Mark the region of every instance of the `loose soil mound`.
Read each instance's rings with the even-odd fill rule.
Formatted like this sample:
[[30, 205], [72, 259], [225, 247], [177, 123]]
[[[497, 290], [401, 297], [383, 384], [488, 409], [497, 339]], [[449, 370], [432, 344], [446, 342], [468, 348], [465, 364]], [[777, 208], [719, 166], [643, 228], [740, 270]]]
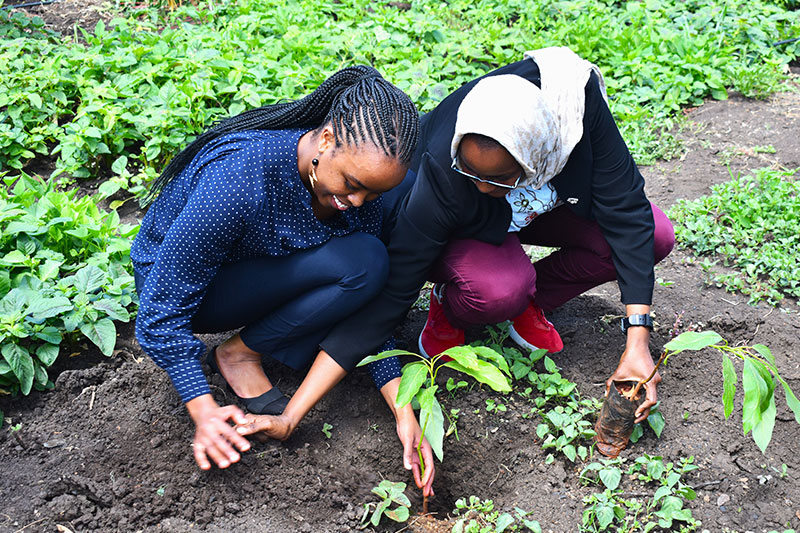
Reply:
[[[200, 472], [189, 450], [194, 427], [167, 378], [137, 346], [131, 326], [123, 326], [114, 357], [105, 359], [90, 347], [75, 347], [80, 354], [64, 361], [53, 392], [0, 401], [7, 418], [22, 428], [13, 434], [6, 423], [0, 433], [0, 531], [56, 531], [59, 524], [73, 531], [222, 532], [341, 532], [357, 528], [363, 502], [374, 500], [369, 490], [383, 478], [411, 483], [402, 461], [392, 416], [366, 373], [360, 370], [349, 376], [315, 408], [288, 443], [255, 444], [241, 462], [224, 471]], [[763, 531], [800, 526], [800, 431], [779, 395], [778, 418], [772, 443], [764, 456], [741, 430], [741, 418], [723, 419], [721, 364], [716, 354], [675, 356], [663, 373], [659, 394], [667, 424], [660, 441], [650, 434], [622, 452], [622, 456], [659, 455], [673, 461], [692, 454], [700, 467], [687, 481], [700, 489], [690, 509], [708, 531]], [[531, 410], [527, 401], [515, 396], [500, 401], [509, 409], [503, 413], [486, 413], [485, 400], [496, 394], [476, 388], [447, 400], [445, 407], [462, 409], [457, 428], [461, 440], [447, 439], [445, 463], [438, 466], [432, 510], [444, 519], [457, 498], [472, 495], [494, 500], [497, 509], [525, 508], [549, 532], [578, 531], [583, 499], [595, 489], [581, 486], [577, 475], [582, 467], [560, 457], [548, 466], [535, 434], [535, 421], [522, 417]], [[734, 98], [724, 102], [712, 102], [688, 113], [688, 126], [681, 134], [689, 150], [682, 159], [643, 169], [652, 201], [666, 209], [680, 198], [694, 198], [709, 191], [709, 185], [729, 179], [727, 162], [734, 173], [770, 165], [800, 168], [800, 94], [782, 93], [763, 103]], [[683, 325], [714, 329], [733, 344], [766, 343], [772, 350], [784, 377], [800, 393], [800, 323], [795, 302], [778, 309], [747, 305], [747, 298], [707, 286], [705, 275], [685, 251], [677, 250], [657, 268], [657, 276], [668, 283], [656, 286], [655, 299], [658, 326], [651, 345], [656, 353], [667, 340], [676, 314], [682, 314]], [[608, 283], [565, 305], [550, 317], [562, 334], [566, 349], [555, 358], [565, 377], [576, 382], [583, 396], [602, 397], [604, 380], [612, 373], [625, 342], [612, 316], [622, 314], [617, 287]], [[303, 376], [273, 364], [268, 373], [286, 393], [294, 392]], [[398, 336], [412, 350], [425, 315], [413, 310]], [[218, 375], [210, 379], [219, 402], [232, 403]], [[756, 154], [753, 146], [774, 145], [775, 154]], [[421, 509], [420, 495], [409, 489], [414, 509]], [[333, 426], [331, 439], [321, 432], [324, 422]], [[783, 464], [788, 465], [788, 476], [782, 479], [777, 473]], [[380, 531], [394, 531], [405, 526], [385, 525]]]

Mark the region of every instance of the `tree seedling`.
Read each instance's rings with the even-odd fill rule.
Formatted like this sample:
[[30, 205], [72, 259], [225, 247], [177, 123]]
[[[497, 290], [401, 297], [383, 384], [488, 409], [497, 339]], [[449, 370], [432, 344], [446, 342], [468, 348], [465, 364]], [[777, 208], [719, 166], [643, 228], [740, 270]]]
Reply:
[[[443, 441], [446, 431], [443, 411], [436, 395], [439, 387], [436, 383], [436, 378], [440, 369], [446, 367], [466, 374], [498, 392], [510, 392], [509, 369], [504, 357], [490, 348], [482, 346], [459, 346], [447, 350], [441, 354], [428, 359], [418, 354], [402, 350], [392, 350], [368, 357], [361, 361], [358, 366], [390, 357], [402, 355], [410, 355], [418, 359], [403, 366], [395, 407], [402, 408], [416, 398], [420, 410], [419, 417], [423, 433], [439, 461], [443, 460]], [[424, 463], [420, 442], [417, 447], [422, 476], [424, 476]], [[423, 497], [423, 514], [427, 514], [427, 497]]]
[[[686, 351], [695, 351], [710, 347], [722, 354], [723, 378], [723, 399], [724, 415], [726, 419], [733, 413], [737, 376], [731, 357], [737, 357], [743, 361], [742, 382], [744, 397], [742, 408], [742, 417], [744, 434], [752, 433], [752, 438], [763, 453], [771, 440], [776, 414], [774, 390], [779, 382], [783, 388], [787, 404], [794, 414], [796, 420], [800, 425], [800, 402], [784, 379], [779, 374], [774, 357], [766, 346], [759, 344], [752, 346], [730, 346], [720, 335], [713, 331], [694, 332], [688, 330], [666, 344], [663, 352], [649, 377], [636, 383], [620, 384], [616, 382], [611, 386], [596, 426], [598, 450], [606, 456], [615, 456], [626, 446], [633, 427], [632, 420], [641, 395], [641, 388], [652, 379], [661, 364], [665, 364], [670, 356]], [[628, 418], [608, 416], [606, 406], [619, 409], [619, 413], [629, 413]]]
[[[402, 482], [393, 482], [386, 480], [382, 480], [378, 486], [373, 488], [371, 492], [381, 498], [381, 502], [364, 503], [364, 513], [362, 516], [360, 529], [365, 529], [370, 522], [373, 526], [378, 526], [383, 515], [397, 522], [404, 522], [408, 520], [409, 516], [410, 501], [404, 493], [406, 488], [406, 484]], [[388, 509], [394, 504], [398, 505], [393, 509]], [[370, 510], [372, 513], [370, 517]]]

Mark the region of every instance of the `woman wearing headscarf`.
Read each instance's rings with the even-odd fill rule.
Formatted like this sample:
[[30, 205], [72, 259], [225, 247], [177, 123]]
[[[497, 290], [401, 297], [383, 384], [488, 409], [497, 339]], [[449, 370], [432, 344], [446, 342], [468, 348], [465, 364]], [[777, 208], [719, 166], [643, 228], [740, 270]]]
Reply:
[[[650, 310], [654, 281], [653, 266], [672, 250], [675, 235], [668, 217], [645, 197], [643, 180], [607, 106], [603, 79], [597, 68], [564, 47], [527, 52], [523, 60], [500, 68], [459, 88], [422, 119], [421, 141], [411, 168], [418, 168], [416, 183], [397, 211], [389, 246], [390, 274], [381, 296], [335, 327], [320, 346], [337, 357], [357, 359], [375, 350], [403, 318], [426, 280], [435, 281], [428, 319], [419, 341], [420, 352], [432, 356], [464, 342], [464, 327], [511, 320], [511, 338], [524, 347], [558, 352], [564, 347], [557, 332], [544, 314], [597, 285], [616, 279], [626, 311], [622, 326], [628, 339], [617, 368], [607, 382], [645, 379], [655, 367], [649, 350]], [[637, 421], [644, 420], [657, 399], [658, 373], [646, 387], [646, 398], [637, 411]], [[532, 264], [521, 244], [557, 247], [555, 252]]]

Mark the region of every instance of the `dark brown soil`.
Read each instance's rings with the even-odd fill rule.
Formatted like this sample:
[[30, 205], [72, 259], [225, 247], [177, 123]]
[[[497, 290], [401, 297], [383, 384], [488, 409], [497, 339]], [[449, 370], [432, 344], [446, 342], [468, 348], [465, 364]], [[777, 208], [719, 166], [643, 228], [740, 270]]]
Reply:
[[[115, 357], [103, 358], [93, 348], [77, 347], [81, 355], [64, 360], [54, 391], [0, 401], [7, 420], [0, 432], [0, 532], [86, 531], [205, 532], [347, 532], [357, 528], [363, 503], [374, 500], [369, 490], [383, 478], [412, 483], [402, 465], [401, 452], [390, 412], [364, 371], [356, 371], [335, 388], [311, 413], [287, 443], [256, 444], [240, 463], [222, 471], [200, 472], [189, 450], [194, 428], [165, 374], [139, 350], [130, 325], [121, 325]], [[629, 460], [645, 453], [675, 461], [690, 454], [701, 468], [689, 476], [688, 483], [702, 487], [689, 506], [708, 532], [800, 529], [800, 430], [778, 393], [778, 419], [771, 444], [764, 456], [742, 431], [739, 415], [723, 420], [720, 357], [704, 353], [674, 357], [664, 370], [659, 394], [667, 424], [660, 441], [650, 433], [620, 454]], [[473, 495], [493, 500], [498, 510], [525, 509], [546, 531], [560, 533], [578, 531], [585, 498], [597, 489], [580, 485], [577, 474], [583, 466], [560, 457], [548, 466], [535, 434], [536, 419], [523, 418], [531, 404], [516, 394], [504, 398], [477, 387], [447, 400], [446, 407], [462, 409], [458, 424], [460, 441], [448, 437], [444, 463], [438, 465], [432, 510], [444, 519], [457, 498]], [[800, 93], [782, 93], [763, 103], [734, 97], [724, 102], [711, 102], [687, 114], [687, 126], [680, 134], [689, 149], [682, 159], [643, 169], [651, 199], [665, 209], [681, 198], [693, 198], [708, 192], [711, 184], [729, 179], [726, 161], [735, 173], [769, 165], [800, 168]], [[784, 377], [800, 394], [800, 323], [796, 301], [777, 308], [747, 305], [747, 298], [705, 284], [706, 276], [685, 251], [677, 250], [656, 269], [665, 284], [655, 286], [655, 309], [658, 326], [651, 342], [656, 354], [667, 340], [676, 315], [682, 313], [683, 325], [714, 329], [733, 344], [766, 343], [772, 350]], [[604, 381], [614, 370], [625, 341], [611, 317], [623, 313], [616, 284], [605, 284], [560, 308], [550, 316], [564, 339], [565, 349], [555, 358], [565, 377], [576, 382], [583, 396], [602, 397]], [[425, 315], [413, 310], [400, 331], [400, 340], [413, 350]], [[303, 376], [274, 364], [268, 373], [288, 394], [295, 390]], [[231, 402], [218, 375], [210, 379], [218, 401]], [[505, 413], [486, 413], [485, 400], [491, 396], [508, 407]], [[775, 154], [755, 154], [753, 146], [774, 145]], [[407, 490], [415, 510], [421, 509], [421, 498], [415, 490]], [[322, 432], [324, 422], [333, 426], [329, 440]], [[388, 524], [379, 531], [395, 531], [406, 526]], [[22, 424], [18, 433], [9, 431], [10, 424]], [[784, 463], [789, 476], [777, 475]]]

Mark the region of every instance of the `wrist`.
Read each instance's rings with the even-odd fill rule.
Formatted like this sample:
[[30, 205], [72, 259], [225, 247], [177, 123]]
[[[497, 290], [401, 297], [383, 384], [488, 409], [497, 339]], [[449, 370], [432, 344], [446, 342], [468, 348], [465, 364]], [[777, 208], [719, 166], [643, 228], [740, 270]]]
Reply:
[[202, 419], [206, 417], [212, 411], [219, 408], [218, 404], [214, 400], [212, 394], [206, 394], [195, 397], [184, 404], [185, 405], [190, 416], [196, 424]]

